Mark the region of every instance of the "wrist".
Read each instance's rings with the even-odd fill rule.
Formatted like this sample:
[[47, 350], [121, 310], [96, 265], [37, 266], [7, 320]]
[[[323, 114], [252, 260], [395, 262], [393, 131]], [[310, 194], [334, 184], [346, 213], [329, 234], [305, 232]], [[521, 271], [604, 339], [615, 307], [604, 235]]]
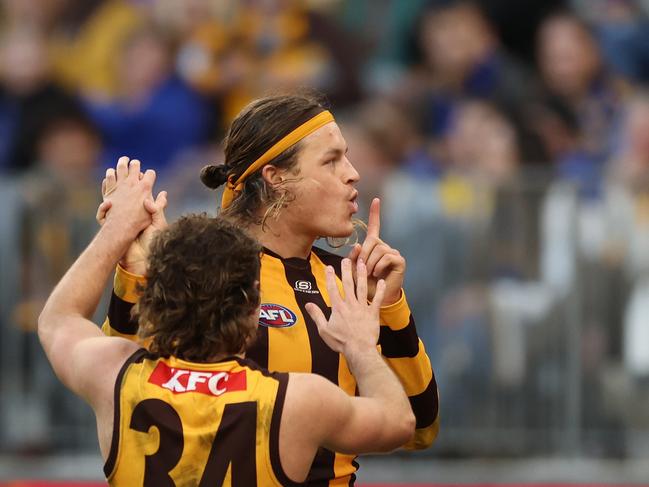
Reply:
[[131, 232], [126, 229], [113, 222], [106, 222], [100, 229], [97, 235], [98, 238], [114, 244], [114, 246], [126, 249], [131, 243], [134, 237], [129, 236]]
[[114, 241], [124, 244], [131, 244], [137, 237], [138, 232], [133, 228], [128, 227], [130, 226], [125, 226], [114, 220], [108, 219], [100, 229], [99, 234], [104, 235]]
[[363, 365], [381, 356], [378, 351], [376, 345], [366, 344], [355, 344], [344, 347], [343, 353], [352, 373], [356, 370], [363, 367]]
[[402, 288], [400, 288], [395, 292], [393, 292], [389, 294], [386, 293], [383, 300], [381, 307], [384, 308], [390, 306], [391, 306], [397, 303], [401, 300], [403, 295]]
[[129, 260], [124, 257], [118, 261], [118, 264], [122, 270], [128, 274], [136, 276], [144, 276], [146, 273], [146, 260]]

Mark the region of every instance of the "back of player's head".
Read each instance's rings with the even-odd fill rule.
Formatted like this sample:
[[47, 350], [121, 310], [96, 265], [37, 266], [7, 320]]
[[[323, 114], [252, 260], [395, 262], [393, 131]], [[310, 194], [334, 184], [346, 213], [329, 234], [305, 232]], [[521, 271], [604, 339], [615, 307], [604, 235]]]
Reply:
[[146, 280], [137, 308], [141, 337], [150, 340], [150, 351], [161, 356], [171, 355], [190, 361], [207, 362], [217, 354], [236, 354], [242, 352], [256, 332], [260, 300], [259, 281], [261, 247], [257, 242], [231, 223], [221, 218], [212, 218], [204, 214], [184, 216], [158, 234], [151, 244]]
[[[224, 140], [225, 162], [221, 165], [206, 165], [201, 172], [201, 180], [207, 186], [214, 189], [224, 184], [230, 179], [237, 180], [249, 166], [285, 136], [304, 123], [326, 109], [320, 95], [307, 91], [295, 93], [274, 95], [254, 100], [241, 110], [232, 123]], [[262, 209], [280, 208], [286, 203], [285, 190], [272, 187], [266, 183], [262, 176], [260, 170], [245, 179], [241, 192], [228, 208], [222, 211], [222, 215], [244, 224], [261, 223], [268, 212], [260, 214]], [[280, 153], [267, 163], [279, 168], [290, 170], [295, 169], [298, 154], [301, 146], [299, 142]]]

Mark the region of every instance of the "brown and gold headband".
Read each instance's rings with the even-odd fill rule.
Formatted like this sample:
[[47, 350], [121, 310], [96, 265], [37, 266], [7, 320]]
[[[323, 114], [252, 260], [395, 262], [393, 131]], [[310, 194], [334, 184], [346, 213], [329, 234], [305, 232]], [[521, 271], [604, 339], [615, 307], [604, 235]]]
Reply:
[[263, 167], [267, 163], [292, 146], [307, 136], [328, 123], [334, 121], [333, 115], [328, 111], [323, 111], [296, 128], [276, 143], [248, 167], [240, 177], [234, 180], [234, 175], [229, 175], [222, 197], [222, 209], [227, 208], [243, 189], [243, 184], [248, 177]]

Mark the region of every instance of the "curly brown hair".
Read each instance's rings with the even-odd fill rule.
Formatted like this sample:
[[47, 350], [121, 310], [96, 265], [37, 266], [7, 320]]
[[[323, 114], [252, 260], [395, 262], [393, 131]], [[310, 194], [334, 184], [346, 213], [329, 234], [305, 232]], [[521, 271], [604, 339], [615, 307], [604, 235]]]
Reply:
[[212, 218], [205, 214], [184, 216], [157, 235], [151, 245], [145, 286], [141, 290], [141, 296], [135, 312], [139, 322], [139, 334], [141, 338], [150, 340], [149, 351], [158, 356], [174, 356], [188, 361], [207, 362], [219, 355], [242, 353], [255, 335], [257, 326], [257, 312], [260, 302], [259, 281], [261, 247], [257, 242], [231, 223], [222, 218]]

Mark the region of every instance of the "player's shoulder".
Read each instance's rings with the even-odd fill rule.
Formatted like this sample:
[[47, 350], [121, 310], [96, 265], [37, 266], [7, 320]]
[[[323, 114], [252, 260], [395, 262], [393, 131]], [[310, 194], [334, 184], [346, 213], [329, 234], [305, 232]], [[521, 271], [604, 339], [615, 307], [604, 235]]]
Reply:
[[288, 373], [290, 384], [295, 388], [300, 388], [308, 391], [314, 389], [318, 389], [323, 387], [327, 387], [327, 385], [332, 384], [329, 380], [322, 376], [313, 373], [293, 372]]
[[295, 373], [291, 372], [288, 375], [287, 401], [290, 402], [292, 407], [303, 408], [313, 411], [327, 402], [327, 398], [331, 398], [331, 388], [336, 386], [325, 378], [316, 374], [306, 373]]
[[350, 412], [349, 408], [351, 404], [347, 395], [333, 383], [320, 375], [304, 373], [290, 373], [286, 395], [285, 407], [286, 417], [291, 418], [295, 425], [302, 423], [301, 430], [314, 430], [313, 418], [318, 417], [318, 426], [315, 430], [318, 435], [329, 428], [343, 417]]
[[272, 379], [282, 383], [288, 383], [289, 373], [285, 372], [281, 372], [271, 371], [266, 368], [261, 366], [251, 359], [246, 357], [247, 358], [237, 358], [235, 359], [241, 367], [247, 370], [264, 378]]

